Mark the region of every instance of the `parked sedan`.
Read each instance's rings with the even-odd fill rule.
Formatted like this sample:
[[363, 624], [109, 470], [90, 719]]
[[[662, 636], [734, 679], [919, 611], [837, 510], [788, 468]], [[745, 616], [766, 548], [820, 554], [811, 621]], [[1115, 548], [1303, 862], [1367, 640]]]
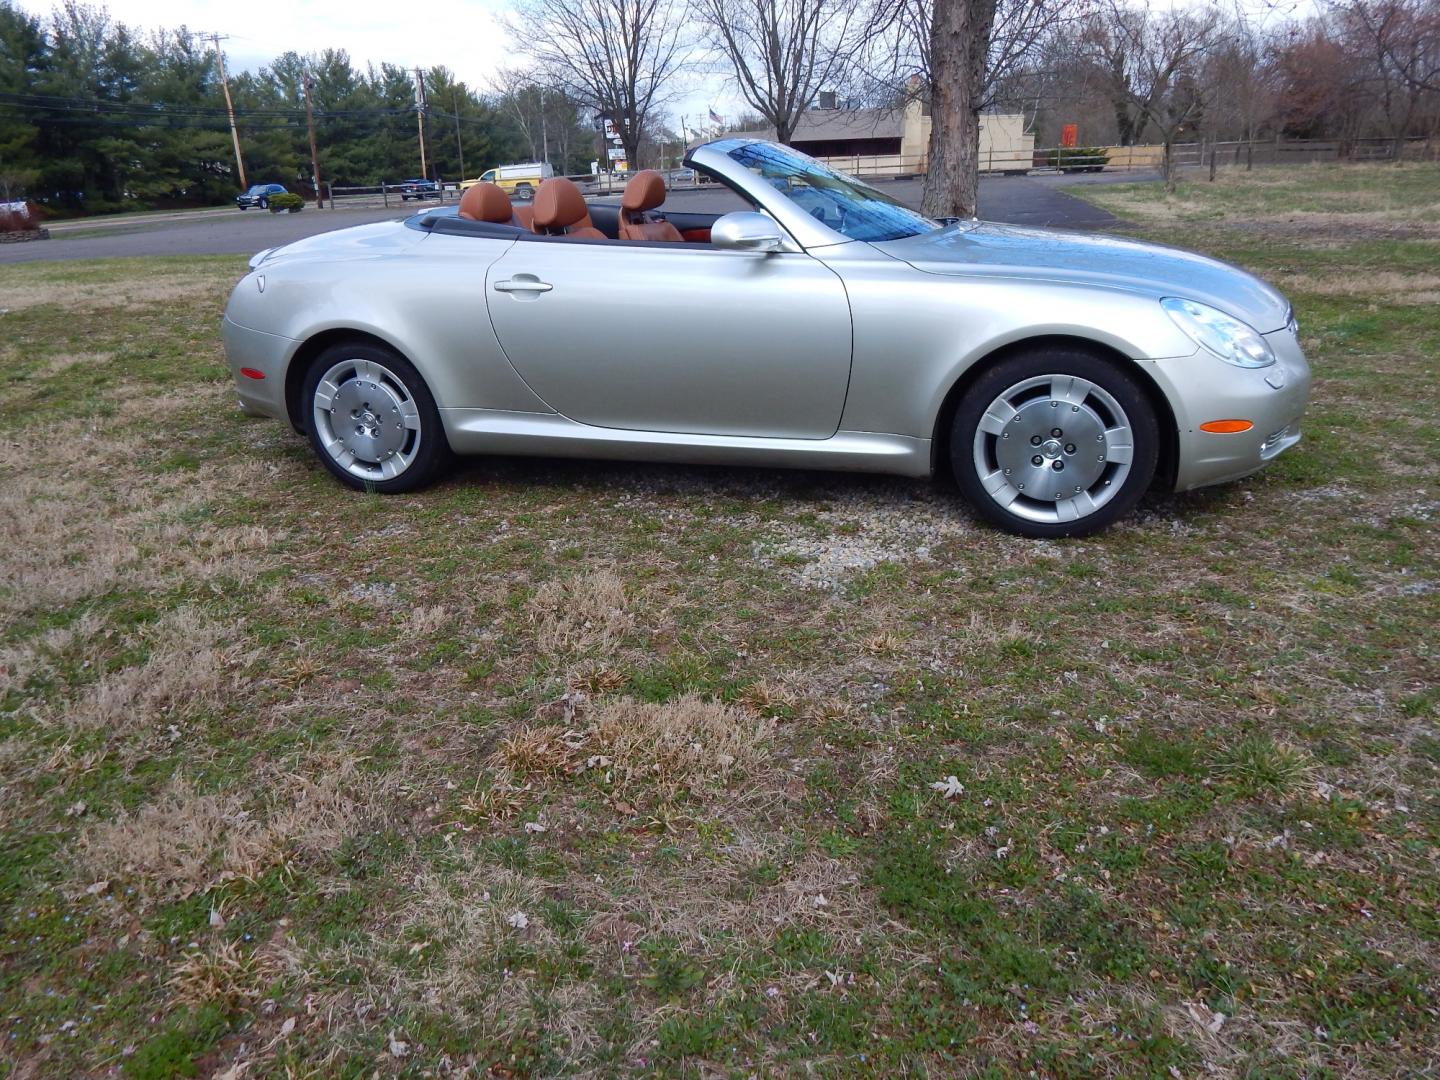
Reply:
[[400, 188], [402, 202], [412, 199], [419, 200], [438, 198], [441, 190], [438, 181], [416, 178], [403, 181]]
[[231, 297], [222, 327], [242, 409], [291, 422], [331, 473], [349, 487], [385, 493], [413, 490], [438, 475], [452, 454], [525, 454], [864, 470], [918, 477], [947, 473], [979, 513], [998, 526], [1033, 537], [1089, 534], [1124, 516], [1151, 486], [1183, 492], [1251, 474], [1297, 443], [1311, 378], [1289, 304], [1273, 287], [1236, 268], [1195, 254], [1129, 240], [968, 221], [937, 222], [789, 147], [734, 137], [695, 148], [685, 164], [742, 195], [753, 209], [723, 215], [663, 212], [663, 177], [643, 172], [631, 180], [619, 207], [587, 204], [567, 179], [547, 180], [523, 214], [494, 186], [478, 185], [460, 206], [325, 234], [257, 255]]
[[281, 184], [258, 184], [252, 186], [244, 192], [236, 196], [236, 204], [242, 211], [251, 208], [268, 209], [270, 196], [286, 194], [288, 190]]

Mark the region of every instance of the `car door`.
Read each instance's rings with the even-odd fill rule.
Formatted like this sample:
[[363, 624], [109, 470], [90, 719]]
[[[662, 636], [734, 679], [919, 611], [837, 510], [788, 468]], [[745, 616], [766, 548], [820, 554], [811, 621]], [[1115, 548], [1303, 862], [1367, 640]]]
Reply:
[[833, 271], [803, 252], [752, 253], [692, 244], [632, 243], [526, 237], [489, 268], [485, 292], [494, 329], [511, 362], [532, 389], [558, 412], [581, 423], [614, 428], [709, 435], [822, 439], [837, 431], [848, 385], [851, 354], [850, 312], [843, 284]]

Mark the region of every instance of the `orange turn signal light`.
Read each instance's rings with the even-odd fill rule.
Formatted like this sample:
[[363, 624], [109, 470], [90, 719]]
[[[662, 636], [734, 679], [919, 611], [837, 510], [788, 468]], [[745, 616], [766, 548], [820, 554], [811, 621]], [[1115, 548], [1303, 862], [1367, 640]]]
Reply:
[[1224, 434], [1239, 433], [1251, 430], [1254, 426], [1251, 421], [1240, 419], [1223, 419], [1205, 422], [1200, 425], [1201, 430], [1211, 433], [1220, 433]]

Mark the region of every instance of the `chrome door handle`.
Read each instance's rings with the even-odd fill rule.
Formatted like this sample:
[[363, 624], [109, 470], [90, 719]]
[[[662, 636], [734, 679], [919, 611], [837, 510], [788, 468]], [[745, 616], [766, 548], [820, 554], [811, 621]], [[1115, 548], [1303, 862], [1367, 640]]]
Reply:
[[531, 278], [514, 278], [497, 281], [493, 284], [494, 290], [505, 293], [524, 292], [541, 293], [550, 291], [553, 287], [551, 284]]

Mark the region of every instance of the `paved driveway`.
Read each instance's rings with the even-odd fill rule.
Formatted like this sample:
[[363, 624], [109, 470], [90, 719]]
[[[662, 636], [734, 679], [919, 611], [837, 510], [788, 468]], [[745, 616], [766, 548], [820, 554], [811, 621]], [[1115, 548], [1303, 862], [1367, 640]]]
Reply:
[[[57, 225], [50, 241], [0, 245], [0, 263], [117, 257], [210, 254], [248, 254], [325, 231], [403, 216], [398, 208], [318, 210], [311, 208], [299, 214], [280, 215], [231, 209], [135, 216], [110, 221], [95, 219]], [[1107, 228], [1116, 222], [1110, 214], [1065, 193], [1064, 187], [1082, 181], [1082, 177], [986, 177], [980, 184], [980, 217], [990, 220], [1020, 224], [1090, 230]], [[666, 203], [678, 210], [717, 212], [745, 208], [740, 199], [725, 188], [709, 187], [673, 191]], [[877, 185], [908, 205], [918, 206], [922, 187], [920, 180], [896, 180]]]

